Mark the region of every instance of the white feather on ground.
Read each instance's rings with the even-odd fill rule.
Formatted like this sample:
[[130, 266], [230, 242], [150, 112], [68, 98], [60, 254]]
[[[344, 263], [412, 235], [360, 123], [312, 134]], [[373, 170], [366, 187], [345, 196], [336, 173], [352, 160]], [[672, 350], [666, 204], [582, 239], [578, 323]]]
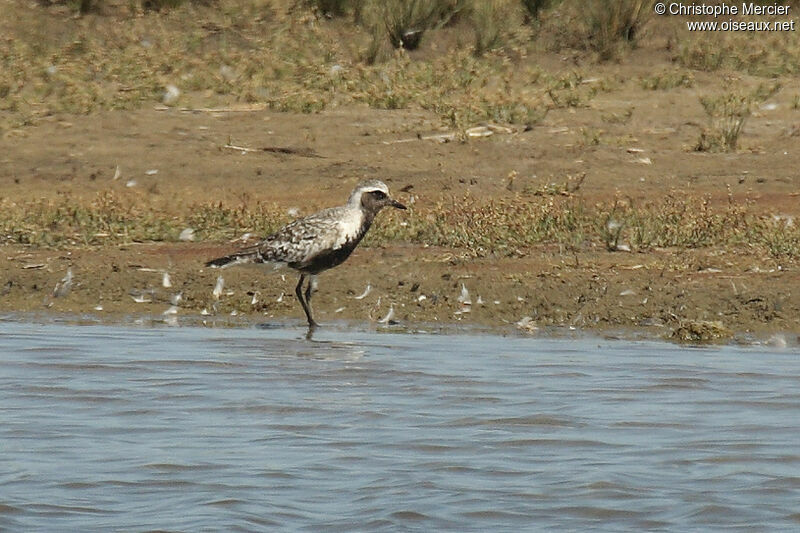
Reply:
[[73, 273], [71, 268], [68, 268], [65, 276], [56, 285], [53, 292], [53, 296], [57, 298], [65, 296], [69, 293], [73, 284]]
[[463, 306], [471, 306], [472, 304], [469, 292], [464, 283], [462, 283], [461, 293], [457, 300]]
[[371, 291], [371, 285], [372, 284], [368, 283], [364, 291], [361, 295], [353, 297], [355, 298], [353, 299], [360, 300], [361, 300], [365, 298]]
[[388, 323], [393, 319], [395, 314], [393, 304], [390, 304], [390, 308], [386, 315], [382, 318], [383, 319], [378, 320], [378, 323], [384, 324]]
[[215, 287], [212, 292], [212, 296], [213, 295], [215, 299], [220, 299], [219, 298], [222, 294], [222, 293], [224, 286], [224, 278], [220, 275], [217, 279]]

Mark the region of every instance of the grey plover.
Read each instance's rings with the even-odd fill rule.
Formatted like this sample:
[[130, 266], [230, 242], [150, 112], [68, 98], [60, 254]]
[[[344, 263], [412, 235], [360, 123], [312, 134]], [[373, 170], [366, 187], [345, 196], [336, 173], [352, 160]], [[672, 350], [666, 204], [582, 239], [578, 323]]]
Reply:
[[[307, 317], [309, 329], [318, 326], [313, 318], [310, 302], [316, 275], [340, 264], [348, 258], [369, 229], [377, 213], [384, 207], [389, 206], [399, 209], [407, 209], [404, 205], [390, 197], [388, 187], [380, 180], [368, 180], [358, 184], [352, 192], [346, 205], [326, 209], [299, 219], [285, 226], [255, 245], [243, 249], [232, 254], [209, 261], [206, 266], [219, 268], [250, 263], [284, 264], [301, 273], [294, 292]], [[302, 286], [308, 277], [308, 282], [304, 291]]]

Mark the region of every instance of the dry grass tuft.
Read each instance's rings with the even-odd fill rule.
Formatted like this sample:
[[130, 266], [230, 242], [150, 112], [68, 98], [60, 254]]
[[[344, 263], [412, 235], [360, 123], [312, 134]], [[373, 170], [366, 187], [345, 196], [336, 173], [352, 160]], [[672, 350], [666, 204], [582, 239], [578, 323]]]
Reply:
[[643, 27], [651, 17], [653, 12], [653, 2], [649, 0], [589, 0], [587, 8], [587, 15], [592, 47], [596, 49], [602, 59], [609, 59], [618, 55], [621, 45], [635, 45], [640, 37]]
[[641, 82], [642, 88], [650, 90], [669, 90], [674, 88], [683, 87], [687, 88], [695, 86], [695, 76], [690, 72], [685, 70], [675, 69], [669, 69], [644, 77]]
[[738, 144], [738, 140], [746, 121], [751, 114], [754, 107], [776, 93], [780, 88], [780, 84], [775, 83], [767, 85], [763, 84], [751, 92], [734, 91], [715, 96], [700, 97], [700, 101], [709, 119], [709, 128], [702, 131], [695, 151], [736, 151]]

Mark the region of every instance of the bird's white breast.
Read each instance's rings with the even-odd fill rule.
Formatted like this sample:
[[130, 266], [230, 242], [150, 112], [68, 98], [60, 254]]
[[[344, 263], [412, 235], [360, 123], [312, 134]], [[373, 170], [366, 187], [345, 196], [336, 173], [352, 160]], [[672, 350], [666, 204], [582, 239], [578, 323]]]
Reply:
[[334, 244], [334, 249], [339, 249], [347, 243], [357, 238], [362, 230], [364, 219], [364, 213], [359, 209], [348, 209], [343, 216], [338, 222], [338, 234]]

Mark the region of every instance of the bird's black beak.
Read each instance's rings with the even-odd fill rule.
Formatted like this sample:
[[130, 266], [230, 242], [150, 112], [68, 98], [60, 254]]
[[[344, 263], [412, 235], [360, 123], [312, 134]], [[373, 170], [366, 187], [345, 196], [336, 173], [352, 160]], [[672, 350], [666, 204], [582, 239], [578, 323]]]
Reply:
[[398, 209], [405, 210], [408, 208], [403, 204], [393, 199], [392, 199], [389, 205]]

